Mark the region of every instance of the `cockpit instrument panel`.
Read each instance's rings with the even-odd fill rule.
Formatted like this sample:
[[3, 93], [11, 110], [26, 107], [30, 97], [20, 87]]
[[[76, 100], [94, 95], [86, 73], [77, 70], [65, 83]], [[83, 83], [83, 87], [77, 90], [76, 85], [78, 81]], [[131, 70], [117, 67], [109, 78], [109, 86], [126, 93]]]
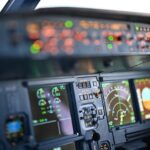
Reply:
[[[14, 58], [19, 57], [29, 58], [29, 57], [37, 55], [44, 56], [73, 56], [77, 57], [82, 56], [109, 56], [113, 54], [118, 55], [131, 55], [150, 54], [150, 37], [149, 31], [150, 27], [147, 22], [140, 23], [135, 21], [134, 22], [125, 20], [119, 16], [117, 20], [115, 15], [113, 20], [108, 18], [111, 16], [107, 14], [103, 16], [99, 13], [98, 17], [91, 17], [87, 15], [87, 12], [81, 12], [80, 14], [68, 15], [61, 13], [59, 14], [51, 11], [46, 13], [41, 11], [41, 13], [35, 14], [30, 16], [28, 15], [20, 15], [13, 17], [8, 15], [9, 20], [5, 17], [0, 19], [0, 25], [4, 27], [0, 31], [2, 36], [1, 43], [2, 50], [0, 54], [0, 57], [9, 56]], [[10, 50], [14, 50], [12, 54]], [[82, 13], [83, 17], [80, 17]]]

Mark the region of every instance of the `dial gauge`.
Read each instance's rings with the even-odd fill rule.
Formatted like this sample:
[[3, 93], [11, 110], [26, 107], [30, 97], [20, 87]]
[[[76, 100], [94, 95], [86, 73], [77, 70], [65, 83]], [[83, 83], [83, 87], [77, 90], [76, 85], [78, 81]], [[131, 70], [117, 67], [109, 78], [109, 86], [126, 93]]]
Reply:
[[105, 101], [107, 113], [109, 123], [109, 127], [112, 128], [118, 126], [134, 123], [135, 121], [135, 116], [133, 108], [132, 100], [130, 91], [129, 86], [129, 82], [127, 81], [121, 81], [121, 82], [103, 83], [102, 85]]

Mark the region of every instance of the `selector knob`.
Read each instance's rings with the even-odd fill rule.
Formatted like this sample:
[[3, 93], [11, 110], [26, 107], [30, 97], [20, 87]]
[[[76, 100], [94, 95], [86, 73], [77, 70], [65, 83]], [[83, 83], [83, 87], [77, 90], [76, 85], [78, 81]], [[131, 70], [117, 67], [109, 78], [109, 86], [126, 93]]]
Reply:
[[98, 89], [92, 93], [94, 94], [96, 98], [99, 98], [101, 93], [100, 89]]

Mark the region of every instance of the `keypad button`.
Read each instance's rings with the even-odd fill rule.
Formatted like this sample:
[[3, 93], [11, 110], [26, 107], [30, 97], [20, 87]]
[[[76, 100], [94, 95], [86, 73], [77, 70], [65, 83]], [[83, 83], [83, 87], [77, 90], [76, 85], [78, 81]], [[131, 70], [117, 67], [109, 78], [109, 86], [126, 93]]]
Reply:
[[97, 87], [98, 84], [97, 81], [93, 81], [93, 86], [96, 87]]
[[79, 98], [82, 102], [84, 100], [84, 96], [83, 95], [79, 95]]
[[84, 100], [88, 100], [88, 95], [86, 93], [84, 96]]
[[103, 110], [102, 109], [98, 109], [98, 113], [99, 115], [103, 115]]

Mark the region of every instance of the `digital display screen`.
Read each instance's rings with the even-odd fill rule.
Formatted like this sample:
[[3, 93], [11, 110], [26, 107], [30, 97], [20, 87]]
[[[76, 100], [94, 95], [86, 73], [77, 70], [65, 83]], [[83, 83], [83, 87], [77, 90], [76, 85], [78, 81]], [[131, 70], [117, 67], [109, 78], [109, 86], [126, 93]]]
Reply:
[[75, 145], [74, 143], [69, 143], [71, 144], [64, 145], [60, 147], [49, 149], [50, 150], [76, 150]]
[[121, 126], [133, 123], [135, 123], [135, 116], [133, 108], [132, 100], [130, 91], [129, 86], [129, 82], [125, 80], [126, 81], [117, 82], [107, 83], [103, 83], [102, 85], [105, 101], [107, 113], [109, 123], [109, 127], [112, 128], [117, 126]]
[[26, 136], [25, 133], [25, 116], [23, 115], [12, 115], [8, 117], [5, 123], [5, 132], [7, 141], [12, 145], [15, 145], [21, 142], [21, 140], [22, 142], [25, 136]]
[[52, 86], [48, 86], [30, 87], [29, 91], [30, 99], [32, 114], [33, 124], [35, 135], [35, 137], [37, 141], [41, 141], [45, 140], [49, 138], [61, 137], [62, 136], [70, 135], [74, 134], [71, 116], [68, 99], [68, 95], [66, 87], [67, 86], [63, 84], [59, 84], [59, 85]]
[[135, 83], [137, 95], [140, 109], [142, 120], [150, 119], [150, 78], [148, 79], [141, 79], [135, 80]]

